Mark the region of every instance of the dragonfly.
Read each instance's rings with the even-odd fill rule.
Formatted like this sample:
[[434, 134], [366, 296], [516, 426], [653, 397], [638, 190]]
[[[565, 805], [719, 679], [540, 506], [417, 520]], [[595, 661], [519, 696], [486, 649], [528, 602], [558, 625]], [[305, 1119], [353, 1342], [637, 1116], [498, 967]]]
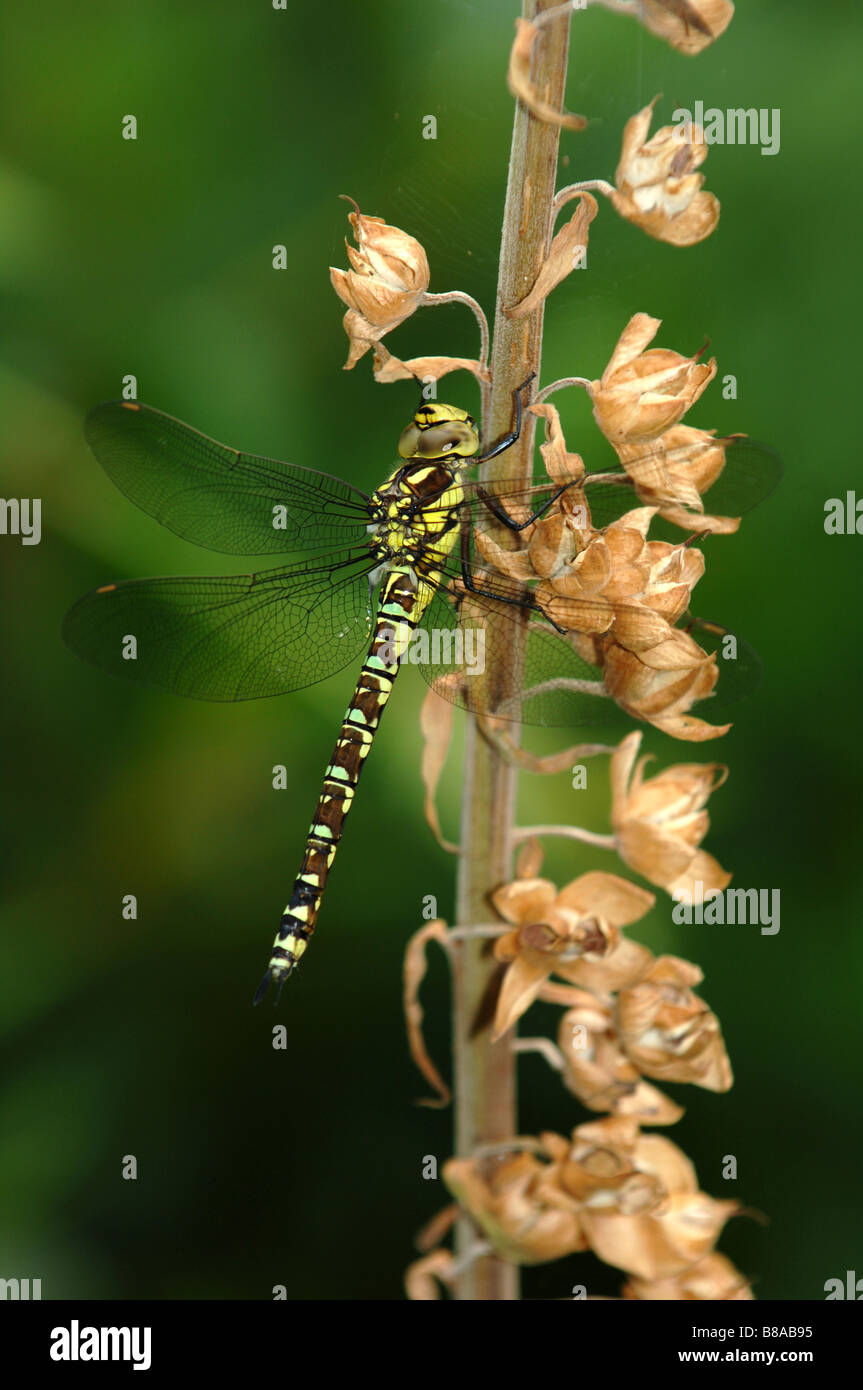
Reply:
[[[185, 697], [231, 702], [286, 694], [326, 679], [366, 653], [328, 765], [290, 898], [282, 915], [255, 1003], [273, 982], [277, 996], [305, 953], [317, 923], [324, 891], [367, 756], [402, 664], [415, 664], [437, 692], [472, 712], [537, 724], [572, 725], [601, 722], [615, 706], [602, 698], [596, 669], [538, 608], [529, 585], [509, 579], [481, 556], [477, 541], [482, 532], [518, 535], [547, 513], [570, 487], [581, 486], [597, 527], [640, 504], [624, 471], [550, 483], [482, 482], [467, 473], [502, 453], [519, 439], [527, 381], [514, 393], [512, 429], [483, 454], [475, 418], [459, 407], [423, 399], [398, 440], [399, 463], [370, 495], [331, 474], [234, 450], [143, 403], [121, 400], [98, 404], [87, 417], [84, 437], [110, 479], [134, 504], [180, 537], [224, 554], [281, 556], [283, 563], [252, 573], [225, 576], [145, 578], [103, 584], [81, 598], [66, 614], [61, 635], [74, 653], [105, 672]], [[762, 500], [777, 483], [782, 467], [773, 451], [746, 440], [729, 445], [725, 469], [709, 495], [738, 513]], [[735, 699], [758, 682], [758, 658], [743, 641], [722, 675], [719, 701]], [[487, 667], [515, 674], [524, 699], [490, 683]], [[717, 643], [723, 628], [703, 623], [697, 637]]]

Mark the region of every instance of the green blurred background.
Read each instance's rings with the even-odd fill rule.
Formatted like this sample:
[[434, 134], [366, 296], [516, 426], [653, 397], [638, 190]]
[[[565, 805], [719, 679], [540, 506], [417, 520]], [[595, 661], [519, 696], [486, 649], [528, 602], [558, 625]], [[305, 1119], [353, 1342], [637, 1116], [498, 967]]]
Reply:
[[[441, 1184], [421, 1180], [423, 1155], [449, 1155], [451, 1115], [415, 1106], [425, 1087], [408, 1060], [400, 1009], [401, 954], [429, 893], [451, 917], [455, 868], [425, 828], [418, 771], [420, 678], [408, 671], [391, 705], [332, 879], [315, 947], [277, 1013], [250, 1007], [354, 672], [288, 698], [228, 707], [185, 702], [111, 681], [74, 660], [57, 637], [64, 609], [87, 588], [117, 577], [247, 568], [185, 544], [133, 509], [106, 479], [82, 442], [82, 416], [133, 372], [141, 398], [240, 448], [330, 470], [369, 490], [390, 469], [396, 437], [414, 407], [413, 387], [374, 385], [368, 358], [351, 374], [327, 265], [344, 263], [345, 193], [424, 239], [435, 290], [468, 289], [490, 309], [513, 106], [503, 81], [515, 8], [495, 0], [273, 8], [259, 4], [7, 0], [0, 24], [0, 418], [3, 495], [43, 498], [42, 544], [1, 537], [3, 678], [0, 1176], [0, 1276], [42, 1277], [44, 1297], [268, 1298], [277, 1283], [294, 1299], [398, 1298], [415, 1231], [446, 1199]], [[722, 744], [694, 750], [648, 731], [644, 744], [664, 762], [725, 758], [732, 776], [713, 802], [709, 847], [742, 885], [782, 889], [780, 935], [745, 927], [673, 927], [666, 900], [632, 934], [697, 961], [707, 974], [702, 993], [721, 1018], [737, 1081], [727, 1096], [670, 1087], [688, 1113], [669, 1134], [694, 1158], [705, 1190], [738, 1197], [769, 1220], [736, 1219], [720, 1243], [766, 1299], [822, 1297], [824, 1281], [863, 1267], [859, 1212], [860, 778], [859, 539], [823, 535], [823, 502], [858, 485], [859, 187], [856, 175], [860, 21], [838, 0], [749, 0], [724, 37], [697, 60], [675, 53], [631, 21], [592, 11], [575, 22], [567, 105], [592, 117], [584, 134], [563, 133], [564, 178], [613, 177], [624, 120], [660, 91], [659, 124], [680, 104], [781, 108], [781, 153], [770, 159], [753, 147], [713, 147], [705, 171], [724, 208], [719, 230], [705, 245], [679, 252], [648, 239], [604, 205], [592, 231], [589, 270], [572, 276], [550, 300], [542, 377], [600, 373], [628, 316], [641, 309], [664, 319], [660, 343], [692, 353], [709, 337], [721, 371], [738, 377], [737, 402], [712, 385], [689, 422], [766, 439], [786, 458], [785, 484], [733, 537], [711, 540], [697, 609], [740, 630], [763, 654], [765, 680]], [[568, 776], [522, 780], [521, 821], [576, 819], [607, 829], [607, 777], [600, 761], [576, 804]], [[521, 1132], [568, 1128], [588, 1117], [537, 1057], [521, 1062]], [[475, 355], [475, 325], [462, 308], [427, 310], [390, 337], [392, 351]], [[623, 1277], [586, 1256], [528, 1273], [525, 1296], [560, 1298], [577, 1282], [613, 1294]], [[447, 972], [435, 959], [425, 995], [431, 1052], [447, 1063]], [[571, 445], [606, 458], [580, 392], [556, 397]], [[590, 867], [617, 867], [599, 851], [556, 845], [546, 864], [561, 882]], [[460, 783], [457, 758], [440, 793], [444, 826], [456, 832]], [[446, 395], [477, 405], [472, 379], [451, 377]], [[290, 791], [271, 790], [271, 769], [289, 766]], [[137, 893], [139, 920], [124, 923], [119, 903]], [[138, 1156], [138, 1181], [120, 1180], [125, 1154]], [[738, 1182], [720, 1177], [725, 1154], [738, 1156]], [[288, 1051], [271, 1048], [274, 1022], [288, 1028]], [[275, 244], [288, 246], [289, 270], [271, 269]], [[420, 138], [424, 115], [438, 117], [437, 142]], [[140, 123], [136, 143], [119, 134], [128, 112]]]

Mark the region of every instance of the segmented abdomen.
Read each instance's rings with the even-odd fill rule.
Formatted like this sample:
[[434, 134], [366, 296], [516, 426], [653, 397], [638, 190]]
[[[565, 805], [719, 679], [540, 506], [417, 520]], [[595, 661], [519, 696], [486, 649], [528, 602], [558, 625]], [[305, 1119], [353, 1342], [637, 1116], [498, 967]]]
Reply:
[[352, 700], [345, 715], [323, 785], [305, 847], [302, 863], [289, 901], [283, 914], [265, 975], [255, 997], [255, 1003], [263, 996], [271, 979], [280, 986], [303, 955], [315, 928], [325, 885], [364, 764], [399, 669], [400, 660], [425, 606], [418, 597], [416, 580], [412, 572], [393, 569], [386, 578], [379, 603], [373, 638]]

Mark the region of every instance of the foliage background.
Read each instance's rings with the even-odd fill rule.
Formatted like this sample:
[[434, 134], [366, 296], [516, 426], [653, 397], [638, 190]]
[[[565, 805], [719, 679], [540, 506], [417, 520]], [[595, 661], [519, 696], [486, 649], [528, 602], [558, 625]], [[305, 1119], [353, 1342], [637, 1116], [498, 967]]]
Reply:
[[[332, 880], [315, 949], [276, 1014], [249, 1006], [290, 881], [353, 672], [289, 698], [230, 707], [190, 704], [110, 681], [78, 663], [57, 640], [62, 612], [83, 590], [117, 576], [218, 571], [222, 559], [182, 543], [124, 502], [89, 455], [80, 435], [84, 411], [134, 372], [142, 398], [239, 447], [335, 471], [368, 490], [390, 469], [396, 436], [415, 405], [410, 387], [376, 387], [366, 361], [351, 375], [327, 264], [343, 264], [344, 193], [425, 239], [434, 289], [467, 288], [491, 307], [512, 108], [503, 80], [515, 7], [493, 0], [344, 2], [279, 12], [260, 4], [9, 0], [0, 19], [0, 418], [3, 495], [43, 498], [42, 545], [0, 539], [2, 573], [4, 894], [0, 948], [0, 1276], [42, 1277], [44, 1297], [265, 1298], [282, 1282], [291, 1298], [398, 1298], [414, 1232], [446, 1199], [421, 1173], [423, 1155], [448, 1156], [450, 1116], [414, 1106], [423, 1089], [407, 1058], [400, 1014], [400, 959], [427, 893], [451, 914], [454, 869], [422, 822], [417, 713], [424, 687], [411, 671], [393, 700]], [[568, 105], [593, 117], [585, 134], [563, 134], [567, 178], [613, 176], [624, 120], [661, 91], [660, 122], [679, 104], [781, 108], [781, 154], [767, 159], [754, 147], [714, 147], [705, 170], [724, 212], [715, 238], [681, 253], [645, 238], [604, 206], [592, 234], [589, 271], [573, 276], [550, 300], [543, 377], [600, 372], [627, 317], [640, 308], [663, 318], [662, 343], [692, 352], [709, 336], [722, 372], [738, 376], [739, 400], [726, 403], [715, 383], [691, 421], [768, 439], [786, 458], [786, 483], [734, 539], [711, 542], [699, 611], [740, 629], [762, 652], [766, 678], [719, 751], [733, 772], [714, 802], [710, 846], [742, 886], [782, 888], [782, 932], [771, 938], [752, 928], [673, 927], [664, 902], [641, 928], [642, 940], [699, 961], [738, 1075], [727, 1097], [671, 1087], [688, 1112], [671, 1136], [695, 1159], [703, 1186], [770, 1217], [732, 1222], [721, 1243], [767, 1299], [822, 1297], [824, 1281], [859, 1267], [860, 744], [859, 539], [823, 535], [823, 501], [857, 486], [859, 450], [854, 354], [859, 325], [855, 124], [860, 20], [842, 3], [750, 0], [715, 47], [695, 61], [674, 53], [631, 22], [593, 11], [575, 21]], [[581, 794], [564, 777], [524, 781], [522, 821], [578, 818], [604, 830], [608, 791], [601, 761]], [[569, 1128], [586, 1116], [536, 1057], [522, 1062], [522, 1131]], [[461, 308], [427, 311], [392, 337], [393, 350], [475, 353], [474, 326]], [[527, 1274], [526, 1297], [563, 1297], [575, 1281], [613, 1294], [619, 1275], [586, 1256]], [[435, 961], [427, 995], [432, 1050], [446, 1061], [446, 970]], [[558, 396], [571, 444], [603, 457], [583, 399]], [[561, 880], [610, 861], [585, 848], [556, 846], [547, 863]], [[443, 822], [455, 831], [459, 791], [457, 762], [442, 791]], [[670, 762], [693, 754], [652, 732], [645, 746]], [[273, 764], [290, 767], [290, 791], [270, 789]], [[448, 394], [476, 403], [471, 381], [452, 377]], [[139, 921], [123, 923], [120, 898], [139, 895]], [[291, 270], [271, 269], [273, 244], [287, 244]], [[119, 138], [126, 112], [140, 121], [136, 144]], [[120, 1180], [124, 1154], [138, 1156], [138, 1182]], [[419, 138], [423, 115], [438, 116], [438, 141]], [[274, 1022], [287, 1025], [288, 1051], [271, 1049]], [[720, 1177], [725, 1154], [739, 1159], [738, 1183]]]

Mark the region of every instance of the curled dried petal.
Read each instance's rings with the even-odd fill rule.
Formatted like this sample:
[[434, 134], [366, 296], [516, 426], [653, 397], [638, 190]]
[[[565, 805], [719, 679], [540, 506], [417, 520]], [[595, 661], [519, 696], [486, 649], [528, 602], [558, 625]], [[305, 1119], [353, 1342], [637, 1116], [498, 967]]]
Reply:
[[442, 1108], [450, 1103], [451, 1093], [431, 1059], [425, 1046], [422, 1028], [424, 1014], [419, 999], [419, 989], [426, 972], [426, 945], [434, 939], [446, 950], [448, 946], [446, 924], [440, 919], [435, 919], [414, 933], [409, 940], [405, 952], [403, 966], [403, 1003], [409, 1046], [412, 1058], [424, 1077], [438, 1094], [436, 1099], [423, 1099], [419, 1103], [430, 1108]]
[[455, 707], [451, 701], [445, 699], [430, 688], [421, 706], [420, 723], [423, 745], [421, 760], [421, 774], [425, 789], [424, 813], [428, 825], [441, 847], [452, 853], [459, 853], [459, 846], [445, 839], [442, 834], [435, 799], [437, 787], [448, 753], [452, 737]]
[[436, 1250], [412, 1263], [405, 1272], [405, 1288], [407, 1297], [413, 1301], [435, 1301], [440, 1299], [440, 1284], [451, 1286], [454, 1281], [454, 1268], [455, 1262], [452, 1253], [446, 1250]]
[[537, 119], [549, 124], [575, 130], [582, 130], [588, 125], [585, 117], [565, 111], [557, 111], [542, 98], [530, 77], [531, 56], [534, 39], [540, 31], [538, 26], [523, 18], [517, 18], [516, 23], [516, 36], [511, 51], [507, 77], [510, 92], [523, 103]]
[[414, 378], [422, 381], [437, 380], [454, 371], [465, 370], [475, 376], [477, 380], [488, 383], [492, 380], [490, 370], [476, 359], [442, 356], [425, 356], [402, 361], [378, 344], [375, 348], [374, 361], [374, 377], [379, 383], [386, 384], [399, 380]]
[[530, 291], [517, 305], [504, 311], [509, 318], [518, 319], [535, 311], [557, 285], [579, 266], [587, 250], [590, 224], [598, 211], [597, 203], [590, 193], [584, 192], [579, 195], [578, 207], [572, 217], [554, 236], [547, 256]]

